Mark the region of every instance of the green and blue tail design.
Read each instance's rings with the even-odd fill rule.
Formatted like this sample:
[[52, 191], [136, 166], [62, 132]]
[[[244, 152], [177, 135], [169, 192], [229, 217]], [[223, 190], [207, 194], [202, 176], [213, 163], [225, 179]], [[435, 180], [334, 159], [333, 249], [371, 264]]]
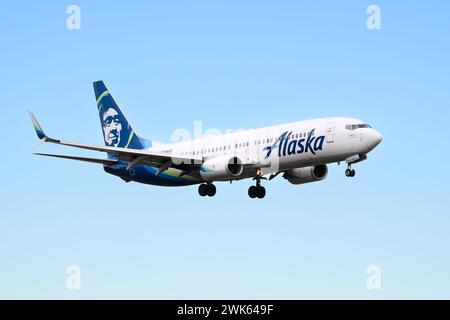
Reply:
[[95, 94], [104, 140], [106, 146], [134, 149], [142, 149], [150, 147], [152, 145], [151, 141], [141, 138], [137, 135], [105, 85], [103, 81], [98, 81], [93, 83]]

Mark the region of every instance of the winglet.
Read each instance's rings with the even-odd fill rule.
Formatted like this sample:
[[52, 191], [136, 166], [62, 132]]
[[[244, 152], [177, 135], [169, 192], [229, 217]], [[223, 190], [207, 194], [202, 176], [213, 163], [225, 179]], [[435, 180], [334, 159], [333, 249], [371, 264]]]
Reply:
[[28, 112], [29, 115], [31, 119], [33, 125], [35, 129], [37, 135], [39, 139], [45, 139], [46, 137], [46, 136], [42, 128], [38, 122], [36, 118], [33, 114], [32, 112]]
[[59, 143], [59, 140], [56, 140], [49, 137], [45, 134], [42, 128], [38, 122], [36, 118], [32, 112], [28, 112], [37, 135], [40, 140], [48, 142], [52, 142]]

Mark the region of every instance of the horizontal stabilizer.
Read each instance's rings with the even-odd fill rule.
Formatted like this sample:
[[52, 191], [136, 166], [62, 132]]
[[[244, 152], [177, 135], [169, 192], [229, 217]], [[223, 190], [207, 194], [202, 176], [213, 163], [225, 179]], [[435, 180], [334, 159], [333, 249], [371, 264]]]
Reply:
[[107, 159], [91, 158], [74, 156], [62, 155], [53, 154], [39, 153], [33, 153], [36, 155], [46, 156], [51, 157], [67, 159], [74, 160], [82, 161], [86, 162], [102, 164], [107, 165], [114, 165], [118, 163], [118, 161], [116, 160]]

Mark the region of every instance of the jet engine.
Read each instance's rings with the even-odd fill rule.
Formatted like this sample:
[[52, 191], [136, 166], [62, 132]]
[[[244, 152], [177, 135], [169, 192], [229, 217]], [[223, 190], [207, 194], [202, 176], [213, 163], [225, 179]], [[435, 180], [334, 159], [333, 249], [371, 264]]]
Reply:
[[289, 170], [284, 173], [283, 177], [287, 180], [292, 184], [297, 185], [307, 183], [324, 180], [328, 174], [328, 169], [326, 165], [315, 165], [317, 166], [312, 166], [300, 168]]
[[243, 171], [243, 163], [241, 159], [237, 156], [229, 155], [225, 155], [209, 159], [204, 162], [200, 169], [200, 174], [204, 180], [209, 181], [216, 181], [218, 180], [227, 181], [240, 176]]

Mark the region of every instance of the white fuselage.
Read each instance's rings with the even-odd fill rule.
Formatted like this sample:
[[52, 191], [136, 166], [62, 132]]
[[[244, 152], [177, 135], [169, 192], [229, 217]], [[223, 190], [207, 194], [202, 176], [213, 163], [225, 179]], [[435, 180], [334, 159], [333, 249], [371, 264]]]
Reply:
[[[235, 155], [241, 158], [245, 164], [252, 165], [237, 178], [229, 178], [221, 180], [232, 180], [243, 179], [256, 176], [255, 166], [262, 171], [257, 174], [266, 174], [297, 168], [343, 161], [355, 155], [366, 155], [381, 142], [381, 134], [360, 120], [340, 117], [338, 118], [325, 118], [295, 122], [263, 128], [253, 129], [215, 136], [207, 136], [197, 139], [152, 147], [150, 150], [160, 152], [185, 156], [201, 156], [205, 161], [227, 155]], [[186, 178], [202, 181], [206, 180], [195, 174], [188, 174]], [[175, 174], [180, 172], [176, 169], [169, 169]], [[270, 153], [268, 148], [273, 149]]]

